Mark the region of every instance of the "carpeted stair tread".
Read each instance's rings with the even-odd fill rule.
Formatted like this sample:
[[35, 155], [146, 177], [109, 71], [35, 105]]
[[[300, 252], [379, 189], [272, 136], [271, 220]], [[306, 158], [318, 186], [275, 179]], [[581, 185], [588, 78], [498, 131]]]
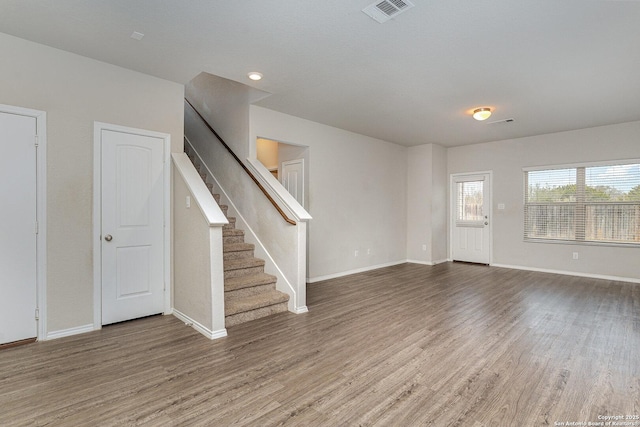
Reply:
[[277, 277], [264, 273], [265, 260], [254, 257], [255, 245], [244, 242], [245, 236], [244, 230], [236, 228], [236, 218], [228, 215], [228, 205], [221, 204], [221, 195], [217, 192], [213, 183], [207, 181], [208, 171], [193, 152], [188, 152], [189, 157], [212, 195], [229, 222], [223, 228], [223, 253], [225, 304], [225, 326], [228, 327], [275, 314], [288, 311], [289, 295], [276, 290]]
[[254, 249], [254, 245], [249, 243], [230, 243], [224, 245], [223, 250], [225, 252], [230, 252], [243, 251], [252, 250]]
[[269, 291], [258, 294], [235, 299], [231, 301], [225, 302], [225, 316], [229, 316], [262, 308], [286, 302], [289, 300], [289, 295], [276, 290]]
[[265, 273], [259, 273], [254, 275], [234, 277], [226, 279], [224, 284], [225, 292], [228, 292], [246, 288], [267, 285], [276, 283], [277, 279], [275, 276]]
[[248, 258], [254, 258], [254, 245], [252, 244], [241, 242], [237, 243], [223, 243], [223, 257], [225, 262], [233, 259]]
[[236, 314], [225, 317], [225, 327], [228, 328], [240, 324], [281, 313], [288, 312], [288, 303], [286, 302], [276, 304], [244, 312], [240, 312]]
[[265, 264], [265, 260], [253, 257], [251, 258], [244, 258], [228, 260], [224, 262], [224, 271], [226, 272], [232, 270], [237, 270], [258, 267], [263, 267]]
[[244, 236], [244, 230], [238, 229], [223, 229], [223, 235], [224, 237], [231, 236]]

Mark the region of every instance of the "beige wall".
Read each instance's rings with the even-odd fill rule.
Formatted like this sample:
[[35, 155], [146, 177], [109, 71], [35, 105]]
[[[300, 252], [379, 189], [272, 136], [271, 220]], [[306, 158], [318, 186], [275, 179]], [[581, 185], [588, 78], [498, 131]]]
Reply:
[[[586, 245], [533, 243], [523, 241], [523, 203], [524, 197], [523, 168], [528, 167], [626, 159], [640, 159], [640, 122], [627, 123], [474, 145], [457, 147], [448, 149], [448, 174], [493, 170], [493, 264], [554, 270], [585, 274], [640, 279], [640, 248]], [[572, 260], [572, 252], [579, 252], [579, 260]], [[496, 210], [499, 203], [505, 204], [505, 210]]]
[[436, 144], [427, 144], [407, 148], [407, 258], [411, 261], [430, 264], [446, 261], [447, 257], [447, 185], [446, 162], [446, 148]]
[[[178, 202], [173, 205], [174, 241], [175, 248], [174, 263], [174, 282], [173, 307], [210, 330], [214, 330], [212, 312], [212, 290], [210, 238], [210, 225], [196, 205], [195, 197], [188, 189], [184, 179], [174, 166], [173, 171], [173, 197]], [[193, 208], [186, 208], [185, 202], [187, 195], [193, 199]]]
[[182, 151], [184, 86], [20, 39], [0, 33], [0, 55], [2, 62], [0, 69], [0, 103], [45, 111], [47, 115], [47, 326], [49, 333], [93, 324], [92, 200], [93, 196], [93, 127], [95, 121], [151, 130], [171, 134], [173, 151]]
[[271, 171], [275, 169], [277, 170], [279, 165], [278, 154], [278, 142], [262, 138], [258, 138], [256, 142], [256, 152], [257, 158], [267, 169]]
[[216, 132], [243, 162], [250, 155], [249, 132], [249, 104], [269, 95], [267, 93], [235, 81], [230, 80], [203, 72], [190, 81], [186, 86], [185, 90], [186, 98], [192, 103], [199, 113], [203, 115]]
[[[309, 258], [308, 277], [314, 279], [406, 260], [406, 147], [342, 130], [259, 107], [251, 106], [251, 133], [253, 142], [257, 136], [308, 146], [309, 193], [307, 210], [313, 218], [309, 223]], [[360, 254], [355, 256], [356, 249]]]

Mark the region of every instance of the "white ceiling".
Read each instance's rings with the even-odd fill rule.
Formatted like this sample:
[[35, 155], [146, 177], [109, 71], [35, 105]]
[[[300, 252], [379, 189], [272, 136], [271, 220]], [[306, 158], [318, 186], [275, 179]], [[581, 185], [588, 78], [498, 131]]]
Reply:
[[[183, 84], [204, 71], [244, 83], [274, 94], [256, 103], [264, 107], [407, 146], [431, 143], [453, 146], [640, 120], [640, 0], [413, 0], [415, 7], [381, 25], [361, 12], [371, 0], [27, 0], [0, 0], [0, 31]], [[470, 119], [471, 108], [490, 105], [496, 112], [487, 122], [514, 117], [514, 123], [489, 124]], [[266, 78], [257, 83], [246, 79], [249, 71], [261, 71]], [[135, 30], [145, 35], [140, 42], [129, 37]]]

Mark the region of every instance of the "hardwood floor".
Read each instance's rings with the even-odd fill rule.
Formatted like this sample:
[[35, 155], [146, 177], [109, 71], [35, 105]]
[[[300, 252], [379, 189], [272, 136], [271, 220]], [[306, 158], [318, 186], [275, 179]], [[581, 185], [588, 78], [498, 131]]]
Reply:
[[604, 422], [603, 416], [640, 416], [640, 285], [480, 266], [448, 263], [432, 267], [407, 264], [308, 285], [308, 314], [285, 313], [229, 328], [229, 337], [211, 342], [172, 316], [148, 318], [107, 327], [100, 331], [0, 351], [0, 426], [246, 426], [365, 426], [553, 426], [571, 422]]

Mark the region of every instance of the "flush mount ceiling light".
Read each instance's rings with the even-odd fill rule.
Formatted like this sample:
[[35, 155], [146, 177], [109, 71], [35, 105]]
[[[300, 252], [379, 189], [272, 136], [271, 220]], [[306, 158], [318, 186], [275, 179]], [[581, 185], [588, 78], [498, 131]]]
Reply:
[[257, 81], [261, 80], [263, 77], [263, 75], [261, 73], [257, 72], [250, 72], [249, 74], [248, 72], [248, 77], [252, 80]]
[[473, 118], [479, 121], [482, 121], [487, 119], [491, 116], [492, 112], [490, 108], [484, 107], [482, 108], [478, 108], [473, 111]]

